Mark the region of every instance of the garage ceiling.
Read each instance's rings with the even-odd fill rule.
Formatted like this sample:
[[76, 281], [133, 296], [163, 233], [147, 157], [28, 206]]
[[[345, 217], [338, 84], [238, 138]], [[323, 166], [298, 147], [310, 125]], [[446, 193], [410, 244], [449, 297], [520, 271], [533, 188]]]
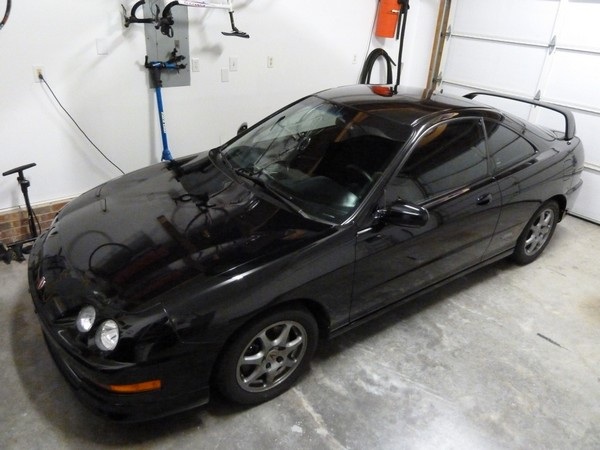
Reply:
[[[437, 86], [447, 92], [461, 95], [470, 91], [484, 89], [539, 99], [571, 108], [576, 118], [578, 135], [582, 138], [586, 152], [586, 163], [584, 175], [584, 187], [572, 211], [576, 215], [600, 223], [600, 147], [600, 90], [597, 86], [600, 72], [600, 29], [597, 25], [597, 19], [600, 15], [600, 3], [596, 0], [454, 0], [452, 4], [440, 72], [437, 76]], [[537, 123], [561, 129], [559, 118], [533, 107], [497, 101], [496, 105]]]

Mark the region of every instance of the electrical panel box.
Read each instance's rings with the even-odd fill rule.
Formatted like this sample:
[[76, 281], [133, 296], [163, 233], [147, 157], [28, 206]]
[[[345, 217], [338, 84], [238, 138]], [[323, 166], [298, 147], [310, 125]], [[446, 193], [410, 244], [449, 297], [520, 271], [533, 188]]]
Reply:
[[[160, 29], [156, 29], [154, 24], [144, 24], [146, 43], [146, 53], [149, 61], [167, 61], [171, 56], [174, 48], [178, 54], [186, 58], [180, 62], [186, 65], [185, 69], [175, 70], [165, 70], [161, 71], [162, 87], [190, 86], [190, 63], [188, 13], [188, 8], [184, 6], [176, 6], [171, 9], [174, 22], [172, 26], [173, 33], [172, 37], [162, 34]], [[160, 16], [166, 2], [159, 0], [147, 0], [143, 6], [144, 16], [148, 18], [156, 15], [157, 9]], [[152, 82], [148, 73], [149, 87], [153, 88]]]

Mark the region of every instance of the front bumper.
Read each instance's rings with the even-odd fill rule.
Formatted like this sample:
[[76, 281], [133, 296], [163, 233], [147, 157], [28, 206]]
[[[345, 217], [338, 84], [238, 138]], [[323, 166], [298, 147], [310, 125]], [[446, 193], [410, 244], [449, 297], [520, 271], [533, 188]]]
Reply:
[[209, 400], [209, 386], [193, 390], [173, 388], [167, 380], [164, 385], [165, 390], [132, 394], [115, 394], [100, 386], [113, 384], [115, 379], [120, 380], [116, 383], [123, 383], [124, 376], [134, 382], [147, 379], [155, 374], [155, 369], [132, 367], [122, 369], [128, 372], [115, 374], [105, 373], [92, 366], [87, 366], [78, 361], [61, 348], [48, 334], [46, 330], [43, 330], [46, 343], [57, 366], [74, 390], [76, 395], [82, 403], [96, 413], [116, 421], [136, 422], [149, 420], [173, 414], [206, 404]]
[[[114, 420], [134, 422], [153, 419], [196, 407], [207, 403], [209, 399], [209, 381], [216, 350], [203, 345], [188, 345], [176, 341], [171, 349], [163, 350], [160, 356], [128, 362], [116, 361], [99, 354], [87, 354], [72, 341], [66, 330], [65, 319], [54, 316], [53, 301], [45, 297], [44, 288], [53, 282], [57, 275], [48, 270], [45, 278], [43, 261], [46, 233], [36, 241], [29, 259], [29, 286], [35, 310], [48, 348], [57, 366], [73, 388], [81, 402], [95, 412]], [[160, 389], [129, 393], [114, 392], [111, 386], [128, 386], [160, 379]], [[68, 271], [62, 270], [59, 274], [63, 275]]]

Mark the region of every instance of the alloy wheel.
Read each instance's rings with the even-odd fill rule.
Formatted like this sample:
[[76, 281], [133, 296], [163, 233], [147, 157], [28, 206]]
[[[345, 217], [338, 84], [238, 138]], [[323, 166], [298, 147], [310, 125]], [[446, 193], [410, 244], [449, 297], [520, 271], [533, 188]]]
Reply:
[[270, 389], [286, 380], [296, 369], [302, 360], [306, 349], [307, 332], [300, 323], [289, 320], [272, 324], [263, 329], [253, 337], [238, 360], [236, 373], [239, 386], [247, 392], [262, 392]]
[[551, 208], [546, 208], [541, 211], [530, 227], [528, 235], [525, 241], [524, 250], [525, 254], [529, 256], [535, 255], [544, 245], [548, 239], [553, 228], [555, 219], [554, 210]]

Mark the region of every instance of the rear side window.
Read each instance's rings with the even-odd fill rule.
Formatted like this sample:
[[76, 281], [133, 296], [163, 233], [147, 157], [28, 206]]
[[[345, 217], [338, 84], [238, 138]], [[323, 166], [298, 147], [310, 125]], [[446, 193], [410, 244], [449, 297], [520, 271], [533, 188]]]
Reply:
[[518, 134], [496, 122], [485, 120], [488, 137], [488, 147], [495, 172], [501, 171], [527, 159], [535, 154], [535, 148], [526, 140]]
[[488, 172], [488, 166], [483, 129], [481, 121], [477, 119], [463, 119], [446, 122], [438, 125], [429, 130], [419, 139], [405, 164], [398, 174], [390, 183], [389, 192], [394, 197], [413, 202], [418, 203], [436, 196], [468, 185], [487, 176]]

